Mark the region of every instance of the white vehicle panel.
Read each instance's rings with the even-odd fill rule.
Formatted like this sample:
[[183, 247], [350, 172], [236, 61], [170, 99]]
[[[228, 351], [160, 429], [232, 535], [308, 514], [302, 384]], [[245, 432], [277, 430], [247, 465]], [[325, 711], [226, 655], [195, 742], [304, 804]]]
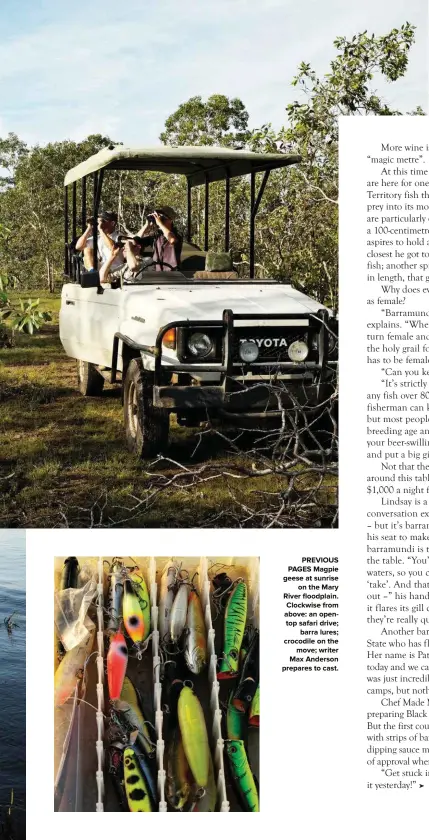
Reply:
[[[78, 284], [69, 283], [63, 287], [60, 317], [60, 339], [68, 355], [92, 363], [109, 367], [111, 363], [114, 335], [118, 332], [138, 345], [153, 346], [160, 328], [173, 321], [221, 321], [225, 309], [231, 309], [234, 313], [248, 316], [244, 322], [237, 321], [241, 326], [298, 325], [308, 324], [308, 316], [326, 308], [317, 301], [305, 295], [289, 285], [256, 283], [227, 283], [223, 282], [199, 283], [194, 281], [189, 283], [169, 282], [125, 286], [121, 289], [115, 289], [105, 286], [102, 293], [98, 293], [96, 288], [84, 289]], [[164, 365], [175, 360], [171, 353], [162, 356]], [[263, 317], [271, 313], [279, 316], [273, 323]], [[289, 314], [297, 316], [291, 321], [282, 320], [281, 316]], [[118, 370], [123, 366], [118, 357]]]

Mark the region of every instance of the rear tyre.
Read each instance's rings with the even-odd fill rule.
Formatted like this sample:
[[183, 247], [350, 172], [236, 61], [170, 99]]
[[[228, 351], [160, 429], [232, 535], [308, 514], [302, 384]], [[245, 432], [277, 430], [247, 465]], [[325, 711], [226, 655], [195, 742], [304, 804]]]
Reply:
[[103, 377], [92, 363], [77, 360], [77, 367], [78, 387], [81, 394], [85, 396], [100, 396], [103, 390], [104, 381]]
[[123, 397], [125, 433], [128, 450], [140, 458], [146, 458], [154, 456], [165, 450], [168, 444], [169, 426], [169, 413], [165, 410], [153, 406], [152, 388], [153, 384], [151, 377], [145, 372], [140, 359], [132, 359], [129, 363], [124, 382]]

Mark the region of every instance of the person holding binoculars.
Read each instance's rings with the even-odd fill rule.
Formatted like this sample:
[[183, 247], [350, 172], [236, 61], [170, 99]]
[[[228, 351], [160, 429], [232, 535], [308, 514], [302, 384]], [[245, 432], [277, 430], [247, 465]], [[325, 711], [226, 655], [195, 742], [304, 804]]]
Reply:
[[155, 265], [154, 267], [156, 271], [170, 271], [179, 267], [183, 239], [175, 227], [174, 222], [176, 215], [175, 211], [169, 206], [165, 206], [156, 211], [154, 211], [148, 215], [144, 224], [137, 234], [142, 240], [142, 248], [150, 244], [153, 248], [153, 254], [152, 258]]
[[88, 218], [86, 229], [78, 239], [75, 245], [75, 251], [83, 251], [84, 263], [86, 270], [89, 271], [102, 267], [106, 262], [110, 260], [112, 253], [115, 249], [115, 255], [114, 260], [110, 262], [110, 270], [115, 271], [124, 265], [124, 257], [121, 249], [116, 248], [119, 233], [117, 227], [117, 214], [112, 211], [104, 211], [99, 214], [97, 222], [98, 232], [97, 239], [98, 261], [94, 266], [93, 241], [93, 234], [94, 220], [92, 217]]

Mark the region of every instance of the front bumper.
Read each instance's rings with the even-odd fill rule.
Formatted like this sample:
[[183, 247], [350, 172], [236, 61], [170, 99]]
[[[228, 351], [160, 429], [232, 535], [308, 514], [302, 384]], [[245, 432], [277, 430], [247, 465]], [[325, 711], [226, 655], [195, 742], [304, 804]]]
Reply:
[[[116, 333], [112, 369], [112, 382], [116, 381], [116, 362], [118, 342], [122, 340], [144, 355], [154, 358], [153, 387], [153, 405], [171, 411], [185, 414], [190, 411], [216, 411], [233, 415], [253, 415], [279, 412], [284, 408], [305, 408], [310, 411], [317, 408], [334, 393], [336, 385], [336, 367], [328, 357], [328, 342], [330, 330], [328, 324], [329, 312], [323, 309], [307, 316], [309, 323], [319, 331], [319, 349], [317, 361], [298, 363], [290, 361], [280, 361], [273, 363], [247, 365], [234, 361], [234, 327], [245, 321], [249, 322], [261, 320], [254, 316], [238, 315], [229, 310], [225, 310], [221, 321], [202, 321], [190, 320], [170, 322], [160, 329], [154, 346], [137, 345], [120, 333]], [[222, 328], [222, 357], [220, 362], [197, 362], [193, 363], [173, 362], [163, 363], [163, 337], [169, 330], [181, 327], [202, 330], [214, 327]], [[285, 325], [296, 320], [297, 314], [285, 314], [262, 315], [264, 323], [281, 321]], [[216, 382], [205, 382], [200, 374], [216, 374]], [[178, 380], [176, 385], [172, 383], [172, 379]], [[192, 378], [195, 384], [188, 384]]]
[[[245, 415], [265, 414], [299, 406], [310, 410], [320, 405], [334, 393], [336, 373], [328, 363], [328, 342], [329, 334], [327, 309], [307, 317], [317, 323], [320, 333], [318, 362], [300, 364], [289, 361], [278, 362], [264, 366], [236, 364], [233, 359], [234, 326], [242, 321], [251, 321], [251, 316], [234, 314], [231, 310], [224, 310], [222, 322], [182, 321], [169, 323], [159, 331], [156, 342], [153, 399], [154, 405], [172, 411], [212, 410], [230, 414]], [[184, 364], [179, 362], [162, 366], [162, 342], [166, 331], [182, 326], [200, 330], [214, 326], [223, 326], [222, 353], [222, 364], [212, 362]], [[204, 384], [200, 381], [195, 385], [165, 384], [165, 374], [186, 374], [197, 377], [203, 372], [219, 374], [219, 384]], [[263, 315], [265, 321], [293, 320], [297, 315]], [[252, 375], [250, 379], [243, 378], [246, 373]]]
[[310, 412], [334, 395], [334, 385], [329, 383], [309, 384], [286, 381], [273, 381], [269, 384], [255, 382], [238, 390], [228, 391], [225, 383], [219, 386], [213, 385], [182, 386], [176, 385], [153, 386], [153, 400], [155, 406], [182, 413], [198, 410], [214, 411], [225, 414], [249, 416], [271, 414], [279, 412], [283, 409], [304, 408]]

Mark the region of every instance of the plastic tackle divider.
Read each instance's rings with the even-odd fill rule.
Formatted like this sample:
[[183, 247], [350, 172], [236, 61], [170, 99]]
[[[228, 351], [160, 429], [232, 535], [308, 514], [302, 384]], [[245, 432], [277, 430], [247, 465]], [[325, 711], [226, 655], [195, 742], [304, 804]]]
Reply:
[[[254, 557], [169, 557], [138, 557], [131, 560], [145, 576], [150, 597], [151, 609], [151, 635], [154, 717], [156, 737], [157, 783], [160, 812], [167, 812], [165, 756], [166, 750], [163, 735], [163, 714], [161, 702], [162, 688], [160, 678], [161, 663], [160, 638], [158, 626], [158, 584], [166, 564], [178, 564], [189, 573], [189, 578], [193, 579], [200, 596], [207, 633], [208, 669], [199, 677], [208, 681], [208, 698], [210, 725], [208, 733], [211, 741], [216, 783], [218, 808], [219, 812], [227, 812], [231, 809], [227, 794], [224, 761], [224, 740], [222, 734], [222, 712], [219, 702], [220, 686], [216, 676], [217, 666], [216, 640], [210, 594], [211, 580], [216, 573], [212, 568], [222, 566], [232, 576], [245, 578], [248, 588], [248, 618], [259, 630], [259, 559]], [[99, 557], [97, 561], [97, 659], [97, 683], [96, 688], [97, 708], [95, 712], [97, 735], [95, 746], [97, 763], [96, 776], [97, 799], [95, 809], [99, 813], [105, 810], [105, 788], [104, 777], [105, 755], [104, 697], [105, 687], [105, 620], [104, 597], [108, 580], [107, 564], [111, 564], [113, 559], [127, 561], [132, 558], [113, 558]], [[79, 558], [83, 564], [90, 558]]]

